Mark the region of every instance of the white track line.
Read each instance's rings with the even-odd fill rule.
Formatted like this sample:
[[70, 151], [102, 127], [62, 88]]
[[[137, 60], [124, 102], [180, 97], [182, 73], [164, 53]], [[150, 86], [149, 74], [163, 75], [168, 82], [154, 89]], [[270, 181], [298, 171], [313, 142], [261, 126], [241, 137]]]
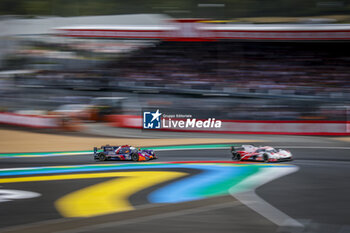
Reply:
[[[273, 180], [286, 175], [296, 172], [300, 168], [292, 166], [294, 167], [285, 167], [263, 168], [258, 173], [248, 177], [237, 185], [231, 188], [229, 191], [230, 194], [244, 204], [277, 225], [281, 227], [304, 227], [302, 224], [289, 216], [271, 205], [258, 196], [255, 191], [257, 188]], [[253, 186], [254, 189], [243, 192], [236, 192], [243, 188], [243, 190]], [[258, 186], [255, 185], [258, 184]]]
[[[22, 158], [30, 158], [49, 157], [70, 156], [79, 155], [93, 155], [93, 152], [90, 153], [86, 152], [87, 153], [81, 152], [83, 153], [71, 152], [73, 153], [59, 154], [43, 154], [27, 156], [1, 156], [0, 154], [0, 159]], [[174, 151], [195, 150], [208, 150], [225, 149], [229, 149], [232, 147], [228, 146], [218, 146], [220, 147], [216, 147], [210, 148], [211, 147], [205, 148], [195, 148], [197, 147], [189, 148], [163, 148], [159, 149], [155, 148], [152, 150], [157, 151]], [[332, 150], [333, 149], [346, 150], [350, 150], [350, 147], [332, 147], [312, 146], [273, 146], [277, 148], [298, 149], [328, 149]]]

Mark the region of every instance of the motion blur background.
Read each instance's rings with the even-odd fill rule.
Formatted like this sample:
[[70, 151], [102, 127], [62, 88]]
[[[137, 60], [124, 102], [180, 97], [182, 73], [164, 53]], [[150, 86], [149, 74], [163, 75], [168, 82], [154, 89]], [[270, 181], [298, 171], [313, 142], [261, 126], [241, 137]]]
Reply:
[[[190, 22], [217, 27], [247, 27], [253, 31], [270, 25], [291, 27], [295, 30], [307, 30], [315, 26], [329, 28], [339, 24], [346, 27], [350, 20], [350, 0], [284, 0], [248, 1], [234, 0], [212, 1], [190, 1], [186, 0], [166, 1], [65, 0], [0, 0], [0, 111], [26, 115], [48, 115], [73, 118], [82, 122], [107, 121], [109, 115], [138, 115], [143, 107], [163, 108], [168, 112], [191, 114], [201, 118], [214, 117], [227, 120], [305, 120], [346, 121], [349, 102], [350, 57], [348, 40], [302, 39], [295, 40], [291, 39], [278, 40], [274, 38], [264, 39], [227, 39], [205, 40], [200, 38], [182, 39], [147, 38], [141, 34], [137, 37], [78, 35], [62, 34], [58, 29], [73, 27], [80, 30], [102, 27], [110, 29], [117, 25], [132, 29], [135, 25], [141, 28], [156, 25], [165, 27], [176, 19], [185, 18], [201, 18]], [[187, 30], [196, 30], [194, 25]], [[273, 36], [279, 38], [278, 32]]]

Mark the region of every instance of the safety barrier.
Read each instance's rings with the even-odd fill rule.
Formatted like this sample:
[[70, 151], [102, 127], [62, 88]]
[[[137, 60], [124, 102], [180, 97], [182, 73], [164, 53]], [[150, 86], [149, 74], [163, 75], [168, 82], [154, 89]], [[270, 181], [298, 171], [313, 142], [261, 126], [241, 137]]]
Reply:
[[57, 128], [58, 126], [57, 118], [55, 117], [49, 116], [29, 115], [25, 115], [12, 113], [2, 112], [4, 113], [0, 113], [0, 123], [5, 124], [15, 125], [28, 127], [37, 128]]
[[[163, 128], [158, 130], [168, 131], [191, 132], [221, 133], [225, 133], [256, 134], [281, 134], [304, 135], [350, 135], [350, 121], [275, 121], [261, 121], [239, 120], [221, 120], [222, 124], [220, 128], [184, 128], [170, 126], [169, 128]], [[133, 115], [110, 115], [107, 119], [110, 125], [115, 127], [134, 128], [142, 128], [142, 117]], [[185, 120], [187, 119], [171, 119], [172, 122], [176, 121]], [[169, 126], [169, 119], [164, 119], [167, 126]]]

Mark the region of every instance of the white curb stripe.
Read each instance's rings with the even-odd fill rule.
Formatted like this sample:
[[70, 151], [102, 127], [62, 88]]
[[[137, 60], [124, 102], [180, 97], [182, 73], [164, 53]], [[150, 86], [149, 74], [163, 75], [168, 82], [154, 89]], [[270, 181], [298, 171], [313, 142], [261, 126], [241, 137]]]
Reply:
[[[290, 227], [304, 227], [302, 224], [289, 216], [271, 205], [258, 196], [255, 191], [257, 188], [273, 180], [286, 175], [296, 172], [300, 168], [296, 167], [276, 167], [272, 168], [263, 168], [258, 173], [248, 177], [235, 186], [230, 189], [229, 192], [231, 195], [250, 208], [266, 218], [277, 225], [283, 227], [289, 226]], [[254, 188], [245, 192], [236, 192], [239, 190], [248, 188], [253, 186]]]

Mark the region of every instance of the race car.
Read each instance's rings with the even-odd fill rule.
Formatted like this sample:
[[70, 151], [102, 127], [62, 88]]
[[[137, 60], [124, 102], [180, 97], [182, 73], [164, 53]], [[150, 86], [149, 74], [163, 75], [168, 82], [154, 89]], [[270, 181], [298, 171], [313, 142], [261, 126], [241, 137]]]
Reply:
[[231, 147], [232, 159], [238, 161], [249, 161], [272, 162], [285, 161], [289, 161], [293, 160], [293, 157], [291, 152], [287, 150], [277, 149], [274, 148], [269, 146], [259, 146], [247, 145], [243, 145], [238, 147], [233, 146]]
[[153, 150], [142, 150], [128, 145], [118, 146], [104, 145], [106, 146], [101, 146], [100, 148], [94, 147], [94, 159], [98, 161], [115, 160], [119, 160], [140, 161], [146, 161], [154, 159], [158, 159]]

